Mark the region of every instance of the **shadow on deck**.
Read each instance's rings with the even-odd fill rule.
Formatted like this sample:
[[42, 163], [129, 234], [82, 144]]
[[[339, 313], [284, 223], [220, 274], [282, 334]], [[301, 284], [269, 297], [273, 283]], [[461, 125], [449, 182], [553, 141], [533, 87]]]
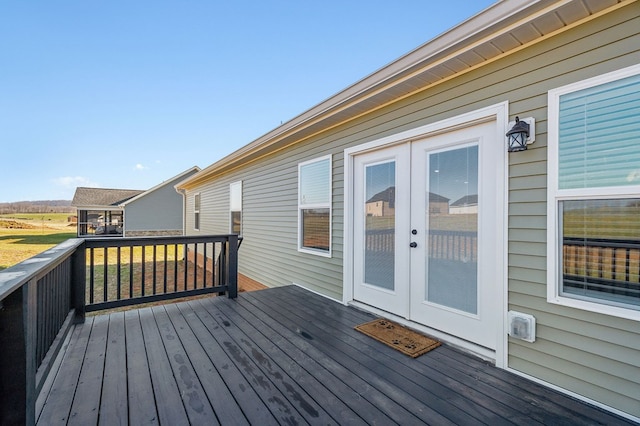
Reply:
[[236, 299], [215, 297], [89, 317], [84, 324], [76, 325], [70, 334], [62, 361], [51, 374], [38, 399], [36, 414], [40, 425], [59, 424], [188, 424], [259, 425], [282, 424], [520, 424], [630, 424], [625, 420], [507, 372], [447, 346], [442, 346], [416, 359], [412, 359], [355, 331], [353, 327], [372, 318], [370, 314], [331, 301], [294, 286], [242, 293]]

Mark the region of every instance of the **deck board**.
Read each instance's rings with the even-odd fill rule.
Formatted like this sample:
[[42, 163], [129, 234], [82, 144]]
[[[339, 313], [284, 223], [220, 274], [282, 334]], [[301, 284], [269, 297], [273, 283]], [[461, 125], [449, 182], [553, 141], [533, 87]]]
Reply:
[[229, 322], [215, 309], [209, 310], [210, 304], [197, 301], [200, 305], [198, 312], [204, 323], [210, 327], [210, 331], [214, 338], [222, 342], [223, 349], [240, 372], [251, 385], [279, 423], [290, 424], [309, 424], [281, 390], [260, 370], [254, 357], [246, 353], [240, 345], [226, 329], [236, 328]]
[[[414, 407], [413, 414], [420, 418], [434, 419], [437, 423], [448, 421], [454, 424], [471, 424], [483, 419], [492, 424], [500, 424], [499, 419], [495, 418], [478, 419], [474, 417], [452, 404], [447, 399], [458, 394], [442, 395], [437, 392], [443, 389], [432, 390], [435, 384], [409, 371], [398, 359], [404, 356], [396, 351], [390, 357], [385, 357], [379, 350], [387, 346], [368, 338], [367, 344], [361, 344], [349, 334], [358, 322], [349, 321], [346, 325], [335, 327], [330, 316], [325, 317], [321, 325], [316, 322], [318, 315], [308, 312], [309, 306], [307, 301], [294, 311], [285, 311], [289, 303], [277, 294], [271, 294], [267, 301], [280, 308], [287, 320], [281, 318], [282, 322], [296, 327], [303, 324], [306, 332], [313, 336], [312, 344], [319, 350], [332, 354], [335, 360], [383, 393], [389, 395], [398, 405]], [[415, 421], [415, 419], [401, 419], [401, 423]], [[368, 346], [369, 342], [377, 342], [372, 346]]]
[[94, 319], [91, 331], [76, 390], [76, 395], [72, 403], [68, 424], [73, 425], [80, 425], [97, 424], [100, 407], [100, 402], [104, 370], [107, 337], [109, 321], [109, 316], [99, 316]]
[[[313, 337], [301, 328], [294, 328], [293, 333], [291, 328], [287, 327], [277, 320], [278, 315], [266, 306], [262, 305], [259, 300], [255, 300], [248, 296], [247, 300], [253, 304], [252, 310], [266, 323], [282, 334], [288, 336], [290, 343], [299, 348], [306, 356], [315, 360], [324, 368], [345, 384], [349, 390], [343, 394], [347, 397], [354, 394], [356, 398], [360, 398], [373, 407], [373, 423], [386, 424], [393, 424], [393, 420], [402, 417], [406, 419], [416, 420], [404, 408], [400, 407], [387, 396], [377, 391], [357, 375], [353, 374], [350, 370], [322, 351], [318, 351], [311, 342]], [[271, 314], [264, 313], [263, 308]]]
[[[361, 356], [361, 351], [349, 345], [335, 335], [324, 331], [319, 327], [315, 325], [317, 318], [306, 319], [297, 315], [298, 309], [293, 312], [288, 304], [279, 304], [277, 295], [271, 294], [265, 300], [263, 296], [259, 299], [251, 295], [246, 296], [258, 307], [263, 307], [267, 304], [271, 316], [286, 328], [294, 335], [299, 335], [307, 340], [313, 348], [307, 355], [314, 357], [320, 352], [328, 356], [331, 361], [341, 366], [353, 378], [358, 380], [361, 388], [366, 388], [369, 396], [375, 398], [372, 402], [380, 408], [394, 421], [400, 424], [413, 424], [421, 418], [429, 418], [440, 424], [457, 424], [422, 402], [414, 394], [400, 390], [395, 382], [399, 380], [391, 370], [385, 364], [376, 364], [366, 357]], [[409, 383], [402, 383], [409, 387], [416, 391]], [[412, 407], [411, 412], [404, 407]], [[459, 413], [451, 413], [456, 418]], [[326, 323], [325, 317], [321, 323]], [[369, 366], [362, 365], [367, 362]], [[359, 392], [359, 387], [354, 388]]]
[[140, 317], [149, 367], [151, 374], [152, 389], [147, 390], [144, 394], [147, 398], [155, 398], [159, 421], [162, 424], [188, 424], [188, 418], [178, 386], [173, 375], [171, 367], [155, 318], [151, 309], [147, 307], [140, 310]]
[[[261, 368], [270, 375], [278, 378], [281, 370], [289, 377], [285, 379], [279, 379], [287, 388], [289, 396], [293, 398], [294, 402], [315, 421], [320, 420], [330, 415], [323, 410], [323, 416], [319, 415], [318, 411], [308, 399], [312, 400], [318, 407], [326, 407], [333, 415], [331, 420], [327, 419], [326, 423], [340, 422], [352, 425], [366, 424], [359, 415], [342, 400], [344, 393], [335, 393], [327, 383], [332, 378], [316, 363], [311, 363], [312, 359], [301, 352], [286, 339], [266, 324], [261, 322], [253, 313], [240, 304], [236, 304], [232, 306], [220, 305], [220, 310], [226, 315], [228, 319], [245, 333], [249, 339], [246, 343], [251, 348], [254, 344], [256, 349], [263, 353], [259, 355]], [[258, 322], [264, 325], [258, 329], [254, 325]], [[342, 383], [334, 380], [332, 384]]]
[[142, 327], [138, 310], [125, 311], [126, 348], [127, 384], [128, 393], [127, 394], [128, 408], [130, 424], [135, 425], [155, 425], [159, 424], [158, 415], [154, 398], [150, 397], [149, 392], [153, 389], [151, 380], [151, 376], [147, 354], [145, 347]]
[[[250, 424], [276, 425], [278, 423], [252, 386], [245, 378], [224, 350], [220, 342], [214, 339], [210, 332], [210, 328], [193, 309], [199, 307], [195, 301], [190, 303], [177, 305], [201, 346], [215, 366], [219, 375], [225, 383], [227, 388], [238, 405], [238, 401], [242, 401], [243, 405], [241, 410], [244, 417]], [[244, 421], [240, 415], [237, 422]], [[232, 408], [236, 411], [240, 406]]]
[[[383, 423], [391, 421], [375, 405], [371, 403], [355, 390], [361, 382], [355, 382], [348, 371], [332, 361], [329, 357], [317, 351], [304, 339], [300, 339], [298, 334], [292, 335], [289, 331], [260, 310], [246, 305], [237, 304], [240, 312], [253, 323], [261, 324], [260, 330], [267, 332], [272, 344], [283, 351], [302, 368], [314, 377], [335, 395], [339, 401], [348, 406], [349, 410], [345, 413], [342, 407], [335, 404], [332, 408], [337, 417], [345, 421], [352, 420], [357, 424], [359, 418], [354, 418], [353, 414], [357, 415], [363, 422], [371, 424], [377, 422]], [[288, 362], [283, 359], [279, 362]]]
[[102, 424], [114, 425], [125, 424], [128, 418], [127, 405], [127, 383], [125, 333], [125, 329], [124, 312], [109, 315], [108, 333], [106, 343], [106, 351], [101, 401], [99, 413], [99, 423]]
[[237, 299], [213, 297], [87, 318], [86, 322], [74, 328], [62, 362], [44, 400], [38, 424], [208, 424], [236, 425], [319, 424], [486, 424], [490, 425], [513, 424], [596, 424], [627, 425], [631, 422], [527, 380], [445, 345], [414, 360], [354, 330], [355, 325], [373, 319], [371, 314], [333, 302], [295, 286], [281, 288], [241, 293]]
[[[227, 313], [205, 301], [201, 301], [202, 305], [211, 312], [212, 308], [218, 310], [217, 320], [225, 324], [233, 324], [235, 327], [225, 327], [225, 330], [243, 352], [246, 357], [251, 359], [265, 379], [261, 385], [268, 387], [272, 385], [279, 390], [282, 394], [296, 410], [298, 414], [311, 424], [320, 424], [324, 425], [337, 424], [326, 412], [320, 403], [314, 401], [304, 388], [315, 393], [319, 390], [306, 380], [306, 374], [296, 369], [292, 363], [278, 364], [272, 356], [258, 345], [256, 340], [257, 334], [254, 327], [244, 328], [240, 326], [242, 319], [238, 318], [231, 319]], [[286, 357], [286, 354], [279, 352], [276, 356]], [[293, 381], [292, 377], [296, 377], [297, 381]]]
[[[352, 347], [350, 353], [358, 355], [358, 352], [366, 357], [358, 357], [357, 361], [377, 372], [376, 365], [382, 362], [391, 372], [390, 380], [407, 390], [423, 401], [428, 400], [430, 406], [457, 424], [478, 422], [496, 425], [513, 423], [513, 410], [501, 405], [487, 407], [487, 397], [464, 384], [468, 376], [464, 378], [462, 382], [458, 382], [442, 371], [442, 366], [433, 368], [403, 355], [393, 349], [370, 338], [355, 330], [353, 326], [372, 319], [367, 315], [353, 315], [348, 318], [336, 316], [334, 311], [325, 307], [326, 303], [313, 304], [314, 298], [306, 298], [303, 306], [295, 312], [308, 322], [316, 318], [321, 317], [325, 318], [325, 325], [331, 328], [330, 335], [338, 335], [338, 331], [342, 330], [342, 341]], [[294, 301], [284, 296], [277, 298], [285, 303]], [[450, 413], [456, 413], [453, 417]], [[510, 417], [507, 421], [504, 417]]]
[[[180, 338], [185, 348], [188, 348], [188, 357], [195, 375], [195, 380], [199, 380], [201, 386], [216, 415], [216, 420], [221, 424], [249, 425], [230, 391], [219, 373], [217, 368], [200, 344], [197, 338], [191, 329], [184, 316], [182, 311], [174, 304], [165, 306], [167, 312], [176, 330], [178, 330]], [[212, 420], [211, 424], [215, 424]]]
[[157, 306], [152, 309], [160, 334], [174, 378], [183, 401], [184, 408], [191, 424], [210, 424], [213, 426], [218, 424], [215, 414], [207, 396], [202, 387], [189, 358], [187, 351], [180, 340], [179, 336], [170, 319], [164, 306]]
[[[471, 376], [469, 364], [462, 364], [462, 371], [452, 367], [452, 363], [460, 357], [450, 354], [446, 356], [438, 356], [449, 348], [445, 347], [414, 360], [405, 356], [399, 356], [398, 352], [352, 329], [351, 324], [365, 322], [371, 319], [369, 315], [353, 310], [347, 312], [347, 318], [343, 319], [336, 315], [332, 305], [325, 303], [320, 297], [307, 297], [305, 307], [311, 309], [308, 313], [312, 317], [324, 317], [337, 329], [347, 326], [344, 333], [352, 338], [352, 344], [357, 347], [364, 348], [385, 359], [393, 368], [411, 380], [430, 383], [429, 387], [461, 410], [466, 411], [480, 421], [499, 425], [505, 418], [508, 423], [526, 421], [530, 423], [537, 421], [544, 423], [545, 416], [536, 416], [536, 412], [530, 410], [530, 403], [525, 399], [514, 397], [511, 391], [504, 391], [504, 381], [492, 378], [491, 384], [486, 383], [486, 379], [478, 380], [478, 375]], [[485, 362], [479, 361], [473, 365], [489, 366]], [[286, 296], [282, 296], [283, 301], [293, 301]], [[499, 371], [490, 365], [491, 370]]]
[[54, 395], [54, 398], [48, 398], [43, 405], [39, 418], [41, 419], [40, 423], [50, 425], [66, 425], [69, 419], [70, 410], [74, 397], [74, 392], [77, 386], [81, 369], [93, 323], [93, 318], [87, 318], [84, 324], [75, 326], [71, 336], [70, 343], [65, 355], [65, 360], [60, 367], [49, 391], [49, 395]]

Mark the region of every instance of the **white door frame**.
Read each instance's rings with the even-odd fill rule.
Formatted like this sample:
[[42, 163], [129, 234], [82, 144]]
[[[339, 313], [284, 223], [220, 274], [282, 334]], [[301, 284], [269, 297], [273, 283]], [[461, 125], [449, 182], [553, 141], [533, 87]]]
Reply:
[[[434, 123], [408, 130], [344, 150], [344, 228], [343, 235], [344, 251], [343, 274], [343, 303], [356, 305], [378, 314], [383, 314], [383, 311], [360, 304], [353, 299], [353, 270], [354, 248], [353, 235], [349, 232], [353, 231], [354, 191], [353, 185], [354, 157], [365, 152], [412, 141], [489, 121], [496, 121], [496, 141], [504, 141], [508, 125], [508, 101], [497, 104]], [[472, 352], [486, 359], [493, 360], [498, 367], [505, 368], [507, 364], [507, 336], [506, 332], [507, 310], [507, 209], [508, 195], [507, 191], [508, 165], [506, 142], [502, 151], [503, 158], [496, 158], [496, 166], [499, 167], [495, 193], [503, 195], [497, 197], [502, 206], [497, 206], [503, 213], [500, 218], [499, 233], [496, 237], [496, 250], [503, 256], [496, 256], [498, 270], [502, 271], [499, 286], [502, 290], [498, 295], [501, 299], [497, 304], [501, 308], [501, 320], [495, 330], [497, 346], [495, 353], [458, 338], [386, 313], [384, 315], [394, 320], [430, 334], [439, 339]]]

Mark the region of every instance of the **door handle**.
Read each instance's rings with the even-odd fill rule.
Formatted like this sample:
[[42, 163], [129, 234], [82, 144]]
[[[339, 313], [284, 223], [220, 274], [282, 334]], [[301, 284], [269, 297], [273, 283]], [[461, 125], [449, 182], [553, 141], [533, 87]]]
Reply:
[[416, 248], [418, 244], [415, 242], [411, 242], [410, 245], [411, 248]]

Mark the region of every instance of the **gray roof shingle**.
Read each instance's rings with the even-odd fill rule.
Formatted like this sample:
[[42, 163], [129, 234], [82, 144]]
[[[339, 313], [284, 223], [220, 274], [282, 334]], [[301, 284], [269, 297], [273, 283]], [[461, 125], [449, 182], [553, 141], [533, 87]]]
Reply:
[[77, 187], [71, 204], [76, 207], [91, 206], [116, 206], [146, 191], [142, 190], [112, 189], [99, 188]]

